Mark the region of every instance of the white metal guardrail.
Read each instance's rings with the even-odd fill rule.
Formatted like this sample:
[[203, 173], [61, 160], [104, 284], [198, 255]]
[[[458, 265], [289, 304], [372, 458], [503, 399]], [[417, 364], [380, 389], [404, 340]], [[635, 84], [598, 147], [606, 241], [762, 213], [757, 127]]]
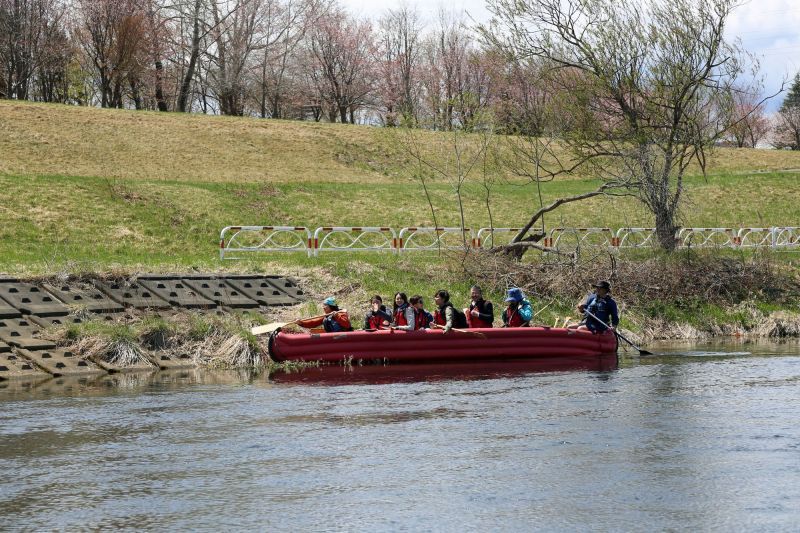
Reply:
[[[284, 226], [227, 226], [220, 233], [220, 259], [232, 259], [241, 257], [240, 253], [253, 252], [305, 252], [310, 258], [326, 251], [384, 251], [392, 253], [462, 249], [466, 247], [476, 248], [489, 248], [509, 243], [520, 228], [481, 228], [476, 232], [469, 228], [449, 227], [405, 227], [398, 231], [388, 227], [362, 227], [330, 226], [317, 228], [312, 232], [307, 227]], [[682, 228], [675, 233], [678, 247], [711, 248], [754, 248], [765, 247], [783, 250], [800, 250], [800, 227], [765, 227], [757, 228]], [[572, 251], [582, 248], [607, 248], [611, 250], [658, 247], [655, 228], [552, 228], [541, 242], [544, 246], [563, 251]]]
[[491, 248], [504, 245], [509, 244], [514, 235], [515, 235], [523, 228], [480, 228], [477, 233], [473, 245], [474, 248]]
[[736, 233], [732, 228], [683, 228], [678, 231], [677, 238], [681, 247], [718, 247], [733, 248], [737, 246]]
[[573, 251], [585, 247], [611, 247], [614, 234], [610, 228], [554, 228], [548, 232], [548, 238], [544, 245], [562, 251]]
[[396, 232], [392, 228], [384, 227], [320, 227], [315, 230], [313, 237], [313, 255], [318, 256], [321, 251], [337, 251], [341, 252], [354, 251], [390, 251], [398, 254], [398, 240]]
[[229, 226], [222, 229], [220, 236], [220, 259], [234, 259], [239, 257], [234, 254], [245, 252], [290, 252], [305, 251], [310, 258], [313, 252], [312, 234], [307, 227], [281, 226]]
[[472, 246], [474, 237], [472, 230], [468, 228], [452, 227], [407, 227], [401, 229], [399, 233], [399, 251], [403, 252], [417, 250], [461, 249]]
[[654, 228], [619, 228], [615, 234], [612, 245], [621, 248], [648, 248], [654, 246], [656, 240]]

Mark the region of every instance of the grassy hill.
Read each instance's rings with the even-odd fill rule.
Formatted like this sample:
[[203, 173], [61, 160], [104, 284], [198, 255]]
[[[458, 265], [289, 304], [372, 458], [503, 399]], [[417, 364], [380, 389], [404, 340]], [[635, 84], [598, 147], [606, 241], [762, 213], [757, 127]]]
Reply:
[[[412, 177], [415, 167], [398, 132], [371, 127], [112, 110], [0, 101], [0, 270], [9, 273], [50, 270], [72, 263], [90, 263], [98, 268], [125, 266], [219, 268], [216, 250], [220, 228], [229, 225], [249, 224], [348, 225], [431, 225], [433, 221], [419, 182]], [[712, 156], [708, 179], [694, 175], [688, 179], [683, 224], [687, 226], [800, 225], [799, 183], [800, 154], [786, 151], [719, 149]], [[652, 225], [649, 215], [631, 198], [600, 198], [567, 207], [548, 219], [549, 225], [594, 226]], [[492, 216], [496, 227], [521, 225], [539, 204], [535, 186], [502, 175], [491, 191]], [[459, 223], [452, 184], [440, 179], [429, 183], [439, 225], [453, 225]], [[489, 224], [480, 175], [467, 182], [464, 189], [467, 224], [475, 228]], [[589, 189], [596, 185], [592, 178], [580, 176], [543, 185], [544, 200]], [[417, 132], [417, 139], [432, 158], [447, 152], [453, 143], [452, 133]], [[282, 257], [275, 260], [293, 264], [303, 259]]]
[[[219, 230], [228, 225], [386, 225], [394, 227], [433, 225], [432, 216], [401, 132], [371, 127], [111, 110], [0, 101], [0, 274], [25, 276], [117, 271], [128, 273], [236, 270], [294, 275], [312, 295], [338, 293], [350, 309], [361, 309], [369, 293], [389, 294], [397, 290], [428, 295], [438, 288], [448, 287], [458, 303], [466, 300], [471, 281], [444, 259], [433, 255], [331, 254], [312, 260], [300, 254], [260, 256], [244, 261], [219, 262], [218, 249]], [[747, 226], [800, 225], [800, 153], [782, 151], [721, 149], [712, 154], [707, 179], [695, 174], [687, 179], [682, 223], [686, 226]], [[599, 198], [567, 206], [547, 219], [548, 226], [651, 226], [652, 218], [633, 198]], [[486, 172], [496, 180], [490, 195], [494, 227], [519, 227], [540, 204], [536, 186], [501, 173], [489, 164]], [[458, 225], [458, 210], [452, 184], [441, 178], [427, 183], [440, 225]], [[469, 179], [463, 189], [467, 225], [477, 228], [489, 224], [481, 175]], [[414, 137], [429, 158], [452, 166], [453, 133], [415, 132]], [[587, 175], [543, 184], [544, 201], [594, 188], [598, 183]], [[736, 310], [686, 310], [699, 322], [737, 322]], [[548, 323], [573, 312], [571, 296], [550, 305], [541, 318]], [[504, 284], [515, 282], [508, 278], [489, 295], [497, 301]], [[314, 303], [291, 313], [314, 313]], [[476, 143], [480, 139], [467, 136], [457, 142]], [[663, 310], [649, 314], [661, 318]]]

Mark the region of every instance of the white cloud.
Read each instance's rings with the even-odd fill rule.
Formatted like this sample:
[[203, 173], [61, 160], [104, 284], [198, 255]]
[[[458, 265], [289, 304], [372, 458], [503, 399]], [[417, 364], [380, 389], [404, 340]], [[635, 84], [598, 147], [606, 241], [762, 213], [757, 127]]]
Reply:
[[[765, 79], [765, 93], [771, 94], [777, 91], [784, 79], [792, 79], [800, 70], [800, 4], [797, 0], [750, 0], [745, 2], [733, 12], [728, 22], [726, 33], [728, 39], [740, 39], [744, 48], [754, 54], [759, 61], [762, 75]], [[450, 11], [465, 11], [476, 20], [480, 22], [488, 21], [489, 14], [485, 6], [485, 0], [461, 0], [423, 1], [405, 0], [406, 5], [415, 6], [425, 22], [431, 24], [435, 22], [440, 7]], [[388, 8], [396, 9], [404, 0], [340, 0], [352, 13], [377, 20]], [[779, 106], [783, 97], [779, 96], [768, 106], [774, 110]]]

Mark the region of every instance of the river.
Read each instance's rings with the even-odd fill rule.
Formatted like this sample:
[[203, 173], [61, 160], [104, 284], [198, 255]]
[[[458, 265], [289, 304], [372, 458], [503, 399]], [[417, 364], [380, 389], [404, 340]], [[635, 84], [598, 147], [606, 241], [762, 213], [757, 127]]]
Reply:
[[113, 529], [384, 531], [624, 530], [795, 531], [800, 523], [800, 351], [796, 342], [647, 346], [663, 355], [641, 358], [628, 354], [609, 369], [476, 368], [432, 369], [427, 375], [390, 368], [346, 368], [270, 377], [231, 372], [192, 371], [108, 376], [92, 380], [52, 379], [38, 384], [0, 383], [0, 530]]

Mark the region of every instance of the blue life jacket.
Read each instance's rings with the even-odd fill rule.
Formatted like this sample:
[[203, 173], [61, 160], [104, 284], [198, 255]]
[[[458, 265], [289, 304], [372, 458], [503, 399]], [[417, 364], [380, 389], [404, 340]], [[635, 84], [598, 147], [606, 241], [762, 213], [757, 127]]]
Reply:
[[[600, 298], [596, 294], [592, 294], [587, 300], [586, 305], [586, 309], [594, 315], [601, 321], [611, 326], [616, 327], [619, 322], [618, 309], [616, 303], [610, 295]], [[586, 316], [586, 327], [594, 332], [603, 332], [608, 328], [587, 313]]]

